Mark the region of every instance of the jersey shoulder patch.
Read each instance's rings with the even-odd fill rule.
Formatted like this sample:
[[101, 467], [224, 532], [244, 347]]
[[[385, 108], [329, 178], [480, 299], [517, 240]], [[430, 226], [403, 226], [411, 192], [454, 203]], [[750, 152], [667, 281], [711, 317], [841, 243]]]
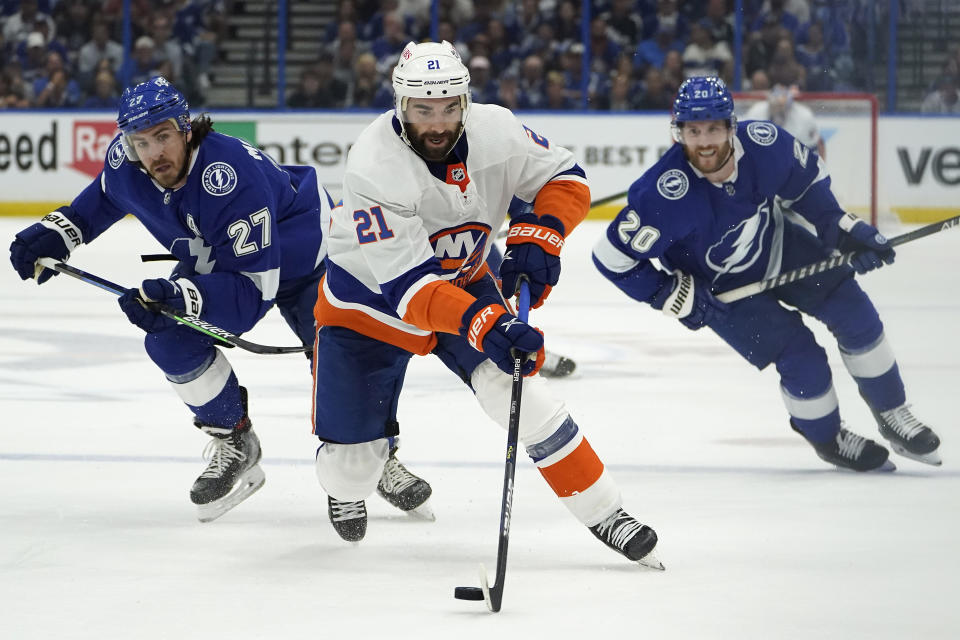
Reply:
[[114, 170], [119, 169], [123, 164], [126, 158], [125, 151], [122, 144], [121, 138], [118, 136], [109, 147], [107, 153], [107, 161], [110, 167]]
[[753, 121], [746, 124], [746, 131], [749, 138], [758, 145], [765, 146], [770, 146], [777, 140], [778, 134], [778, 129], [773, 123], [765, 121]]
[[664, 198], [671, 200], [677, 200], [683, 197], [689, 189], [689, 179], [684, 171], [674, 168], [665, 171], [660, 175], [656, 182], [657, 190]]
[[231, 165], [225, 162], [220, 161], [216, 161], [208, 164], [203, 170], [201, 178], [203, 189], [212, 196], [225, 196], [232, 192], [236, 187], [238, 183], [237, 173]]

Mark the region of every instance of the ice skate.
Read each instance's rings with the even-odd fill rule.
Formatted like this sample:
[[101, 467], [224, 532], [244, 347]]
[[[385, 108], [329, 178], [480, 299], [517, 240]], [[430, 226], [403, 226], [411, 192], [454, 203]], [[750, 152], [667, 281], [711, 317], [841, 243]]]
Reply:
[[435, 520], [435, 515], [428, 501], [432, 493], [432, 488], [426, 481], [410, 472], [396, 457], [397, 447], [393, 447], [385, 464], [382, 475], [377, 487], [377, 493], [388, 502], [399, 509], [411, 515], [431, 521]]
[[574, 372], [576, 368], [576, 363], [572, 359], [546, 351], [544, 361], [539, 373], [544, 377], [549, 378], [558, 378], [568, 376]]
[[367, 526], [367, 514], [364, 501], [340, 501], [328, 495], [328, 515], [333, 527], [341, 538], [350, 542], [358, 542], [364, 538]]
[[879, 411], [871, 410], [878, 424], [880, 433], [890, 444], [892, 449], [900, 455], [931, 465], [940, 466], [942, 461], [937, 450], [940, 444], [940, 439], [929, 427], [917, 420], [910, 410], [909, 405], [905, 404], [887, 411]]
[[[841, 423], [841, 427], [835, 438], [822, 442], [816, 442], [808, 441], [821, 459], [842, 469], [857, 471], [894, 471], [897, 467], [888, 459], [889, 453], [887, 449], [873, 441], [858, 435], [848, 430]], [[791, 422], [791, 426], [798, 432], [802, 434]]]
[[643, 566], [651, 569], [664, 570], [664, 566], [652, 553], [657, 543], [657, 536], [654, 530], [647, 526], [640, 523], [621, 508], [596, 525], [588, 528], [594, 535], [612, 549]]
[[261, 488], [265, 482], [265, 476], [258, 463], [262, 455], [259, 441], [246, 414], [246, 392], [241, 387], [245, 414], [239, 426], [233, 428], [210, 425], [195, 420], [195, 426], [213, 437], [204, 450], [204, 458], [210, 461], [207, 467], [194, 483], [189, 496], [198, 509], [198, 517], [201, 522], [209, 522], [218, 518]]

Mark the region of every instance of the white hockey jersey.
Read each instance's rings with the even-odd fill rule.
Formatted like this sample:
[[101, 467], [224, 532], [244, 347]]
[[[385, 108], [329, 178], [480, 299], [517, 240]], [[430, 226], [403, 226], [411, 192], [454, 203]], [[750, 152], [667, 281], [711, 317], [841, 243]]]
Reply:
[[[811, 109], [805, 105], [794, 101], [787, 110], [782, 122], [777, 120], [772, 121], [809, 147], [816, 150], [820, 141], [820, 133], [819, 126]], [[766, 120], [771, 121], [769, 103], [764, 100], [753, 104], [741, 120]]]
[[380, 115], [359, 137], [349, 153], [344, 181], [342, 205], [334, 210], [328, 241], [328, 268], [315, 309], [318, 325], [342, 326], [419, 354], [428, 354], [437, 341], [433, 331], [457, 332], [461, 315], [474, 299], [461, 288], [485, 275], [490, 241], [505, 222], [507, 209], [513, 196], [534, 204], [534, 213], [554, 215], [564, 223], [567, 234], [585, 217], [590, 201], [584, 173], [568, 150], [558, 147], [521, 124], [510, 111], [494, 105], [474, 104], [469, 112], [465, 132], [451, 154], [452, 162], [430, 163], [421, 158], [400, 137], [399, 123], [391, 112]]

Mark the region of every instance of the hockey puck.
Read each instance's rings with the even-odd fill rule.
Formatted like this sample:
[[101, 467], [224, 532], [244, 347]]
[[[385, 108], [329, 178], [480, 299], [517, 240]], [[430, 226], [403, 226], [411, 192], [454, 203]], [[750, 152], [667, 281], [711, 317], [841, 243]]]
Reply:
[[480, 601], [485, 599], [481, 588], [477, 587], [456, 587], [455, 590], [454, 595], [456, 599]]

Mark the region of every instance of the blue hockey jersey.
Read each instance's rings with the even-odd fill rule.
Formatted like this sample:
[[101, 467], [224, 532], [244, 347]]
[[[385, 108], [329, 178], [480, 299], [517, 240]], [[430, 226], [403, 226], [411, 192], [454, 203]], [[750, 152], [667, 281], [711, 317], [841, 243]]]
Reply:
[[845, 214], [830, 190], [830, 177], [818, 155], [775, 124], [764, 121], [740, 122], [733, 144], [736, 169], [724, 184], [714, 184], [688, 162], [681, 144], [675, 144], [660, 160], [629, 187], [627, 206], [618, 214], [594, 249], [594, 260], [601, 272], [636, 300], [649, 301], [663, 283], [664, 275], [650, 261], [656, 258], [667, 271], [679, 270], [700, 278], [715, 291], [723, 291], [779, 274], [782, 259], [785, 225], [793, 224], [783, 216], [786, 209], [800, 214], [821, 232]]
[[326, 255], [324, 235], [332, 203], [328, 194], [319, 187], [313, 167], [278, 165], [271, 157], [239, 139], [211, 131], [192, 154], [185, 185], [175, 190], [163, 188], [136, 164], [126, 160], [119, 136], [109, 146], [103, 172], [62, 211], [80, 229], [87, 244], [128, 213], [136, 217], [159, 242], [177, 258], [204, 298], [203, 319], [236, 333], [248, 330], [268, 311], [282, 283], [305, 277], [315, 271]]

